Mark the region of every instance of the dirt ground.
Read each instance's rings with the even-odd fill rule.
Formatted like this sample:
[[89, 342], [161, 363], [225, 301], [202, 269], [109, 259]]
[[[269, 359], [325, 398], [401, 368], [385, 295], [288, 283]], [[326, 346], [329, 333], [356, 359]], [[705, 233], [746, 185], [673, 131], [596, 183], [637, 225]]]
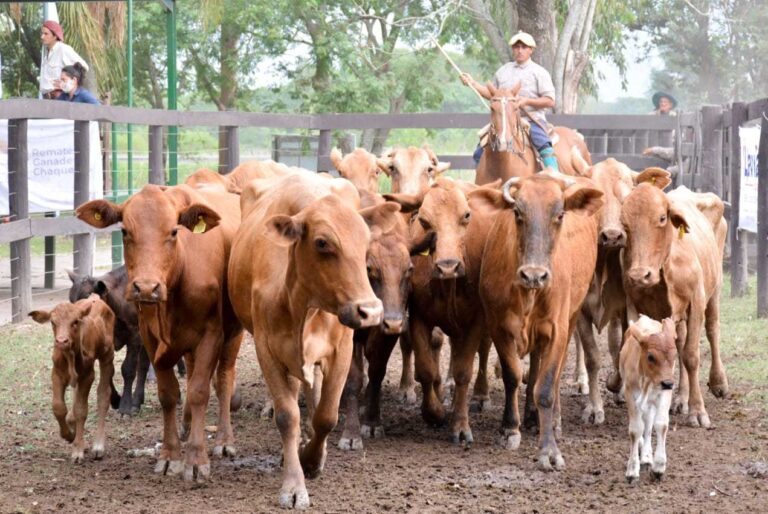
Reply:
[[[623, 478], [628, 449], [626, 409], [607, 399], [605, 425], [585, 426], [578, 416], [586, 398], [577, 395], [570, 381], [572, 358], [563, 380], [563, 436], [559, 443], [568, 468], [563, 472], [541, 472], [536, 467], [536, 438], [526, 431], [519, 450], [505, 451], [497, 443], [503, 397], [502, 381], [492, 378], [492, 410], [470, 415], [475, 443], [469, 450], [451, 443], [446, 429], [431, 429], [421, 419], [418, 406], [407, 405], [396, 395], [400, 362], [399, 350], [395, 350], [385, 385], [383, 408], [386, 438], [366, 441], [364, 451], [344, 452], [335, 447], [342, 431], [337, 427], [330, 439], [325, 471], [319, 478], [307, 482], [313, 512], [652, 512], [768, 512], [768, 419], [765, 412], [745, 402], [738, 384], [732, 384], [732, 396], [719, 401], [706, 391], [704, 398], [715, 428], [706, 431], [677, 425], [683, 419], [672, 417], [667, 446], [669, 465], [664, 481], [655, 483], [644, 473], [639, 484], [629, 486]], [[185, 483], [179, 478], [153, 474], [154, 457], [128, 457], [130, 449], [153, 447], [160, 437], [162, 425], [154, 384], [148, 385], [147, 402], [138, 417], [122, 419], [112, 410], [108, 420], [107, 455], [103, 461], [86, 460], [81, 466], [68, 463], [68, 445], [58, 436], [48, 397], [50, 387], [47, 371], [33, 379], [45, 381], [46, 396], [32, 406], [19, 406], [19, 412], [0, 412], [0, 512], [275, 512], [281, 480], [280, 439], [273, 422], [258, 417], [266, 396], [252, 343], [244, 344], [238, 364], [239, 382], [243, 387], [244, 406], [233, 418], [238, 454], [234, 459], [212, 461], [212, 478], [204, 485]], [[33, 426], [49, 433], [41, 442], [29, 445], [28, 434]], [[215, 423], [216, 399], [212, 396], [208, 423]], [[23, 388], [28, 378], [18, 377], [18, 387]], [[607, 376], [607, 357], [600, 378]]]

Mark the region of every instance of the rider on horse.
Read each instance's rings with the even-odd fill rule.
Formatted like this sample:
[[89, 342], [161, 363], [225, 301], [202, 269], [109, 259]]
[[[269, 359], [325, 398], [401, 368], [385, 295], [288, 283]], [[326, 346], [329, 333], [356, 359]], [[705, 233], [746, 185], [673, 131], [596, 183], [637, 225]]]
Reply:
[[[531, 140], [539, 155], [545, 168], [549, 167], [559, 171], [552, 143], [545, 129], [546, 125], [545, 109], [555, 107], [555, 89], [550, 74], [541, 66], [532, 61], [530, 57], [536, 45], [534, 38], [530, 34], [523, 32], [519, 32], [510, 39], [509, 44], [512, 49], [515, 61], [503, 65], [495, 74], [493, 78], [494, 87], [504, 89], [513, 89], [519, 81], [521, 87], [519, 94], [519, 107], [525, 109], [533, 120], [530, 126]], [[461, 80], [466, 85], [470, 85], [486, 98], [491, 98], [487, 87], [477, 82], [467, 73], [462, 73]], [[482, 154], [482, 147], [478, 146], [474, 156], [476, 163]]]

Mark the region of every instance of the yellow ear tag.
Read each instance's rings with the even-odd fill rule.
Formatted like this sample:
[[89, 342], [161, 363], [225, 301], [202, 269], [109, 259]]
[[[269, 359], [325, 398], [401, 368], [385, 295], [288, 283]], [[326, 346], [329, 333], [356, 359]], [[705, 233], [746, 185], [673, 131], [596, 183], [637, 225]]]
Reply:
[[656, 183], [656, 177], [650, 177], [652, 178], [648, 181], [653, 185], [657, 184]]
[[422, 252], [419, 253], [419, 255], [425, 256], [429, 256], [430, 254], [430, 249], [428, 248]]
[[102, 219], [102, 215], [98, 212], [95, 212], [94, 215], [94, 219], [98, 221]]
[[193, 233], [204, 233], [206, 229], [206, 224], [203, 218], [203, 216], [198, 216], [198, 222], [193, 229]]
[[683, 239], [685, 233], [685, 229], [683, 225], [680, 225], [679, 228], [678, 233], [679, 239]]

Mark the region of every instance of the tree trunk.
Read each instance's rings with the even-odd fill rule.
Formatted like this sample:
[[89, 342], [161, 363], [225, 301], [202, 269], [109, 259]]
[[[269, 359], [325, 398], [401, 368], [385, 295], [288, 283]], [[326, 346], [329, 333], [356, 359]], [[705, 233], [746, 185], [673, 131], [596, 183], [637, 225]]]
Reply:
[[[228, 110], [234, 107], [237, 91], [237, 45], [240, 35], [234, 23], [227, 23], [223, 20], [221, 27], [220, 58], [221, 65], [220, 84], [219, 110]], [[221, 126], [219, 132], [219, 146], [218, 170], [221, 174], [229, 171], [226, 166], [228, 147], [227, 135]]]
[[481, 28], [488, 38], [501, 64], [512, 61], [512, 53], [507, 40], [501, 29], [494, 20], [488, 7], [484, 0], [469, 0], [468, 4]]
[[554, 64], [555, 52], [558, 41], [556, 21], [556, 9], [554, 0], [519, 0], [517, 9], [519, 21], [518, 25], [519, 29], [532, 35], [536, 41], [537, 45], [533, 55], [533, 60], [552, 73]]

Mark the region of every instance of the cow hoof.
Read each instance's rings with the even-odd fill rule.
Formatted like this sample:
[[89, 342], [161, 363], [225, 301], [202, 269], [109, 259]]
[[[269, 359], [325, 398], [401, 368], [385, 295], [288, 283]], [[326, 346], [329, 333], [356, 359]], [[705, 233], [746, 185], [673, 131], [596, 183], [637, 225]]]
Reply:
[[606, 382], [606, 388], [611, 392], [616, 394], [620, 393], [622, 382], [621, 377], [617, 372], [613, 372]]
[[603, 424], [605, 420], [605, 412], [601, 409], [596, 409], [591, 405], [589, 404], [583, 409], [581, 417], [583, 423], [597, 425]]
[[664, 475], [664, 471], [651, 471], [651, 477], [654, 481], [658, 482], [662, 480]]
[[361, 426], [361, 434], [363, 438], [368, 438], [379, 439], [385, 437], [385, 431], [382, 425], [367, 425], [365, 424]]
[[70, 459], [73, 464], [78, 464], [84, 462], [84, 450], [80, 449], [78, 450], [74, 450], [71, 454]]
[[221, 458], [228, 457], [232, 458], [236, 456], [236, 448], [231, 445], [216, 445], [213, 450], [213, 456]]
[[692, 427], [699, 428], [697, 427], [706, 428], [711, 428], [711, 422], [709, 417], [706, 412], [697, 413], [691, 413], [688, 417], [687, 424]]
[[626, 475], [626, 479], [628, 484], [632, 485], [637, 483], [638, 481], [639, 483], [639, 475]]
[[210, 475], [210, 464], [190, 465], [186, 465], [184, 468], [183, 479], [186, 481], [204, 482]]
[[729, 388], [727, 381], [716, 382], [711, 378], [708, 384], [710, 390], [715, 397], [719, 398], [723, 398], [727, 397]]
[[613, 394], [613, 398], [614, 402], [615, 405], [620, 406], [624, 405], [626, 400], [625, 399], [623, 394], [617, 392]]
[[281, 491], [279, 501], [281, 507], [287, 509], [305, 510], [310, 507], [310, 502], [308, 493], [304, 487], [298, 490]]
[[179, 437], [182, 442], [186, 442], [188, 439], [190, 432], [190, 426], [183, 425], [181, 430], [180, 433]]
[[687, 415], [689, 411], [688, 402], [677, 395], [673, 400], [670, 410], [671, 414], [678, 414]]
[[363, 442], [361, 438], [353, 437], [354, 438], [343, 437], [339, 440], [338, 447], [340, 450], [349, 451], [355, 451], [363, 449]]
[[314, 451], [312, 455], [304, 449], [300, 455], [300, 461], [304, 474], [306, 478], [313, 479], [317, 477], [322, 473], [327, 454], [324, 445], [322, 449], [319, 453]]
[[260, 412], [260, 418], [263, 420], [269, 420], [273, 419], [274, 415], [274, 409], [273, 404], [270, 400], [262, 409]]
[[521, 441], [521, 435], [519, 431], [501, 435], [501, 446], [508, 450], [516, 450], [519, 448]]
[[467, 428], [467, 429], [457, 431], [452, 434], [452, 440], [453, 444], [459, 445], [463, 442], [466, 443], [466, 446], [469, 447], [474, 443], [473, 435], [471, 429]]
[[102, 460], [103, 458], [105, 453], [105, 449], [103, 444], [94, 444], [91, 450], [94, 460]]
[[492, 406], [490, 396], [475, 396], [470, 404], [470, 411], [474, 413], [479, 412], [486, 412], [490, 411]]
[[73, 442], [75, 438], [75, 433], [70, 430], [69, 432], [63, 431], [60, 433], [61, 437], [69, 443]]
[[438, 428], [444, 426], [446, 421], [446, 416], [443, 408], [433, 411], [423, 409], [422, 414], [423, 418], [427, 424], [433, 427]]
[[415, 388], [415, 386], [411, 387], [403, 388], [400, 389], [400, 395], [403, 401], [408, 405], [414, 405], [417, 403], [418, 399]]
[[544, 471], [552, 471], [554, 470], [561, 471], [565, 469], [565, 462], [563, 457], [559, 453], [552, 455], [548, 452], [545, 452], [540, 455], [538, 460], [539, 468]]
[[184, 470], [184, 463], [180, 460], [176, 460], [158, 459], [155, 468], [155, 473], [161, 473], [165, 475], [176, 475], [181, 474]]
[[581, 379], [576, 383], [577, 389], [577, 393], [581, 395], [588, 395], [590, 390], [588, 382], [586, 379], [582, 380]]

